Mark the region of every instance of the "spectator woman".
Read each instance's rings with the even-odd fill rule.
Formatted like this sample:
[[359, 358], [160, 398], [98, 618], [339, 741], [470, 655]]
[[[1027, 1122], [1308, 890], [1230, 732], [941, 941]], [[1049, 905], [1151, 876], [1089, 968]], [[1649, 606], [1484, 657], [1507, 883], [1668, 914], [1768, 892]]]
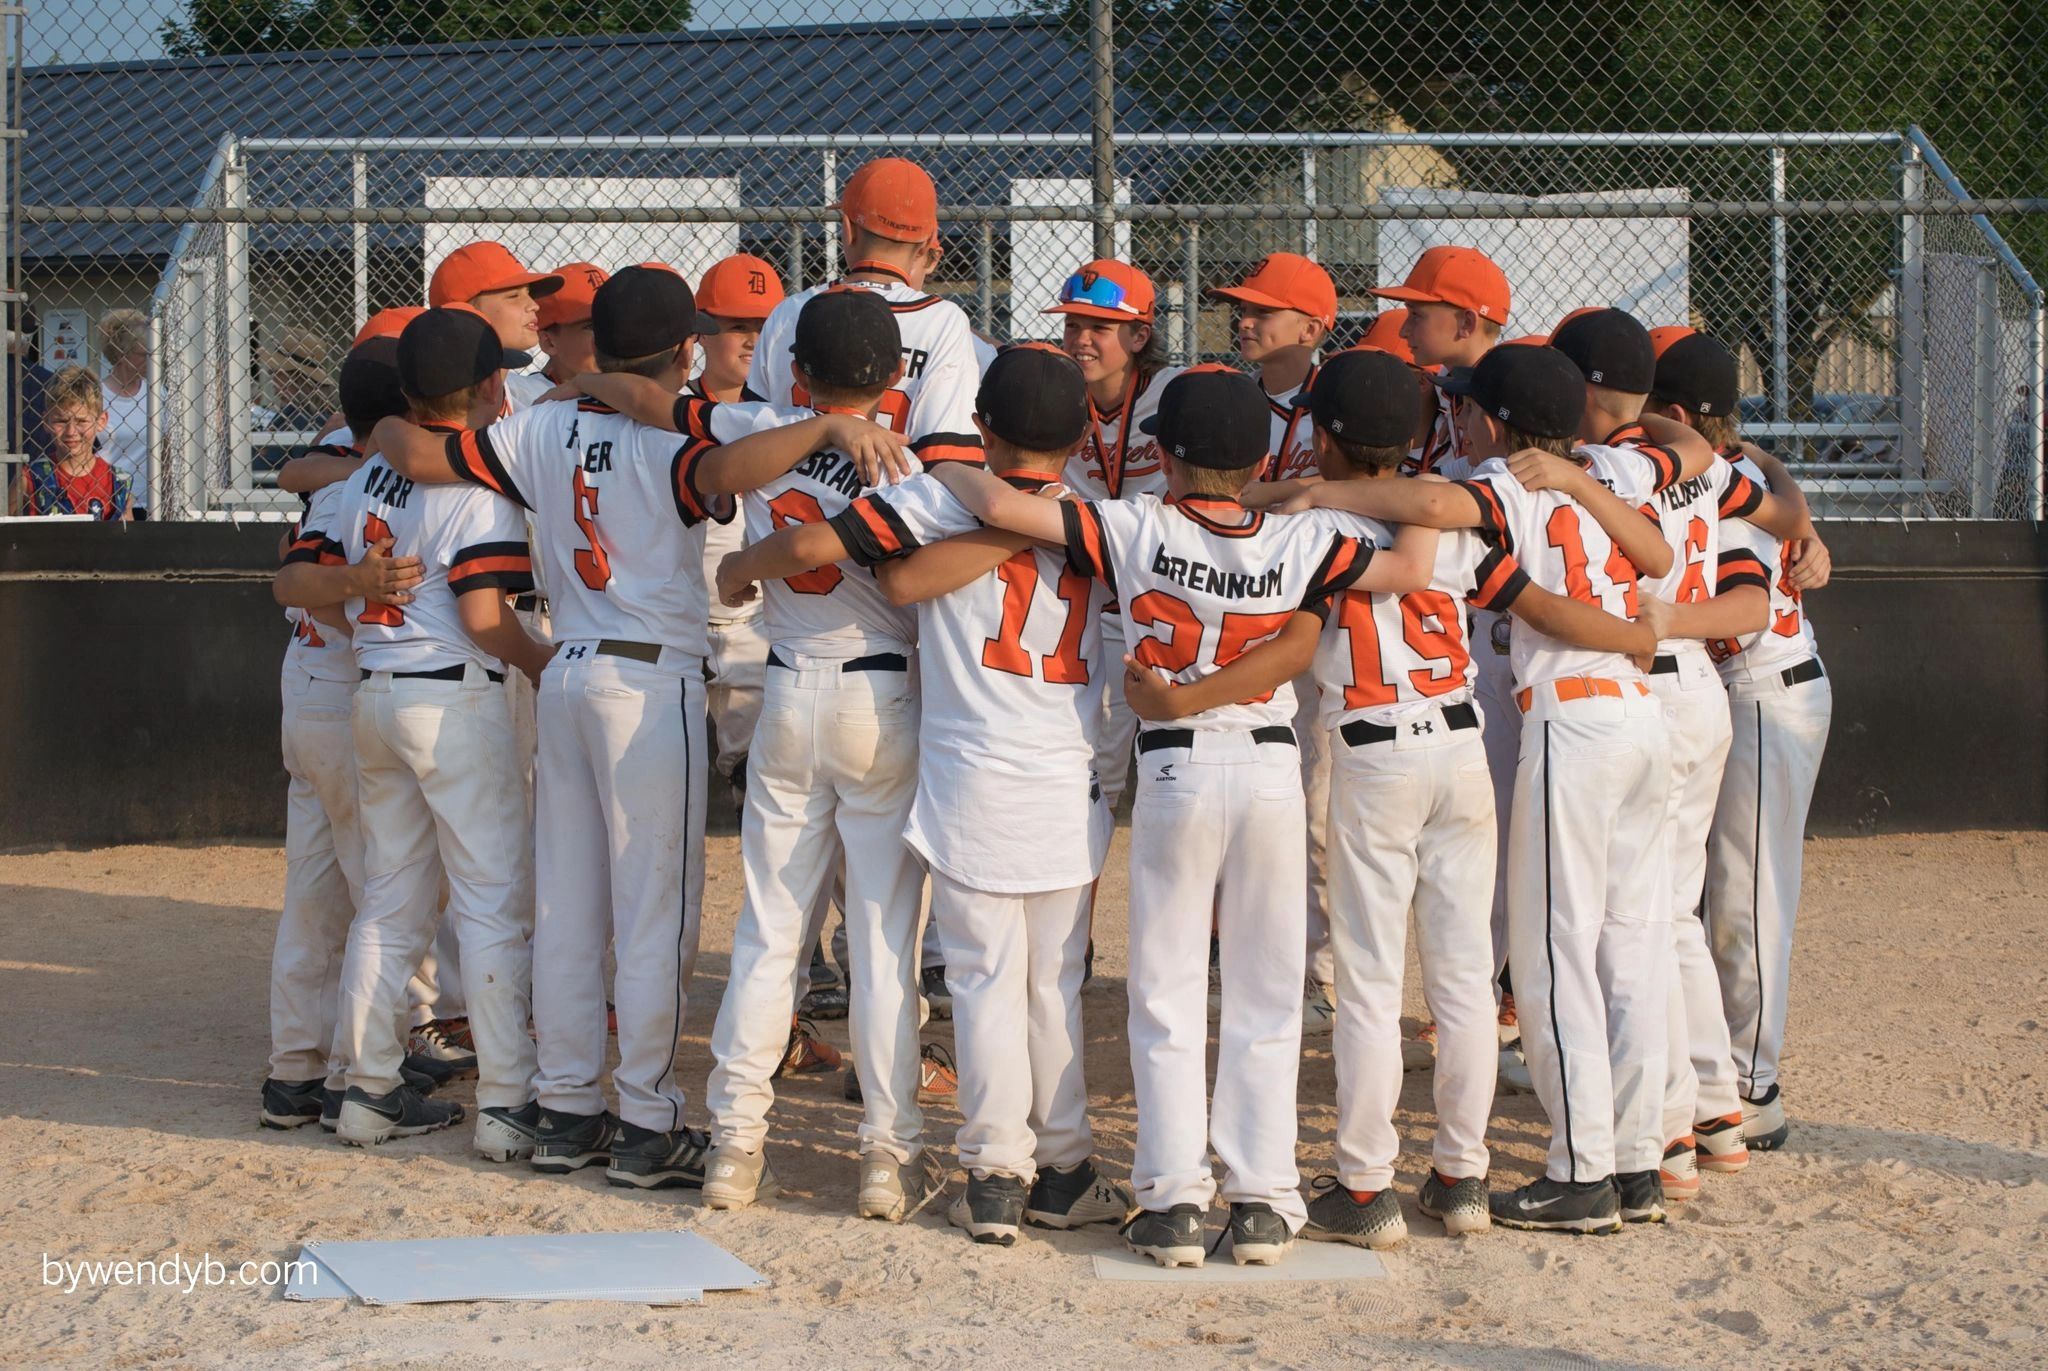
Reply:
[[148, 438], [148, 385], [149, 335], [146, 315], [134, 309], [118, 309], [103, 316], [99, 328], [104, 373], [106, 425], [103, 444], [105, 458], [115, 469], [127, 477], [134, 494], [134, 519], [146, 519], [151, 505], [150, 468]]

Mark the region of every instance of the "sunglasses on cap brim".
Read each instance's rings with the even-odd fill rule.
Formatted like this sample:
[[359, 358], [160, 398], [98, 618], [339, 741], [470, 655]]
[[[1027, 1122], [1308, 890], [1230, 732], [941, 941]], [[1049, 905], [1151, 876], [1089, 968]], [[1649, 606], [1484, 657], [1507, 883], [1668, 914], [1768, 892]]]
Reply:
[[1094, 275], [1092, 280], [1087, 279], [1091, 273], [1076, 272], [1063, 283], [1059, 295], [1059, 304], [1083, 304], [1129, 314], [1135, 318], [1143, 313], [1129, 302], [1124, 287], [1106, 276]]

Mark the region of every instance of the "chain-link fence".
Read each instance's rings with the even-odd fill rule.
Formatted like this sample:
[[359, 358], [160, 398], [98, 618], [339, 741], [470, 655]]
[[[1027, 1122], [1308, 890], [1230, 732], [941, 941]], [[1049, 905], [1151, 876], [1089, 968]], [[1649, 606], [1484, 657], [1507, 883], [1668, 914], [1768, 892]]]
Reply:
[[9, 190], [17, 291], [11, 451], [37, 452], [35, 352], [45, 368], [79, 361], [106, 376], [109, 458], [127, 463], [154, 518], [282, 516], [274, 469], [329, 422], [339, 358], [370, 310], [421, 301], [430, 267], [464, 240], [497, 237], [528, 263], [671, 261], [693, 278], [720, 255], [747, 250], [775, 263], [791, 290], [842, 269], [834, 202], [848, 175], [877, 154], [914, 157], [939, 184], [945, 255], [930, 288], [955, 298], [989, 337], [1054, 336], [1041, 311], [1076, 264], [1101, 253], [1133, 260], [1158, 284], [1165, 341], [1176, 358], [1233, 359], [1230, 313], [1205, 295], [1279, 249], [1314, 255], [1339, 286], [1339, 347], [1376, 313], [1372, 287], [1398, 282], [1427, 246], [1471, 243], [1503, 264], [1516, 292], [1508, 334], [1544, 333], [1574, 306], [1613, 302], [1652, 324], [1694, 324], [1727, 340], [1743, 358], [1742, 430], [1794, 462], [1819, 510], [1836, 517], [2037, 518], [2042, 494], [2043, 257], [2048, 255], [2048, 20], [2035, 5], [1878, 0], [1854, 13], [1795, 3], [1768, 14], [1658, 1], [1623, 34], [1594, 28], [1573, 6], [1446, 0], [1221, 7], [1184, 0], [964, 7], [941, 19], [898, 2], [885, 23], [764, 3], [692, 14], [685, 0], [577, 0], [546, 7], [459, 0], [391, 7], [358, 0], [60, 0], [13, 26]]

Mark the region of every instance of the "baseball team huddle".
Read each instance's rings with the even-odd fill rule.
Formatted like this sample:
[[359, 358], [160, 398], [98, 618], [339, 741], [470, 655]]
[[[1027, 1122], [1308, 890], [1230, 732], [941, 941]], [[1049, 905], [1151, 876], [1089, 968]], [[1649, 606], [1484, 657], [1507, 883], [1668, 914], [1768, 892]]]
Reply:
[[[1330, 352], [1337, 288], [1316, 262], [1278, 252], [1226, 289], [1244, 369], [1167, 365], [1151, 281], [1125, 261], [1086, 262], [1047, 304], [1063, 339], [997, 348], [923, 283], [940, 260], [936, 188], [916, 164], [882, 157], [851, 177], [839, 207], [846, 276], [788, 297], [767, 261], [736, 254], [692, 284], [663, 264], [528, 271], [499, 243], [472, 243], [435, 270], [425, 307], [373, 315], [341, 368], [341, 425], [279, 476], [307, 501], [274, 584], [293, 626], [281, 684], [290, 805], [261, 1122], [367, 1146], [464, 1122], [436, 1087], [475, 1074], [474, 1148], [486, 1158], [644, 1188], [691, 1186], [720, 1210], [774, 1195], [768, 1121], [777, 1079], [841, 1064], [809, 1016], [848, 1018], [861, 1216], [899, 1223], [945, 1191], [948, 1172], [919, 1105], [944, 1091], [960, 1108], [953, 1222], [978, 1242], [1013, 1244], [1025, 1226], [1110, 1225], [1163, 1266], [1280, 1262], [1298, 1237], [1384, 1248], [1405, 1238], [1394, 1119], [1404, 1070], [1433, 1070], [1434, 1140], [1417, 1207], [1453, 1235], [1512, 1227], [1599, 1234], [1650, 1221], [1790, 1133], [1778, 1081], [1804, 828], [1832, 703], [1800, 597], [1830, 571], [1796, 483], [1734, 429], [1739, 363], [1720, 341], [1596, 306], [1539, 335], [1505, 338], [1510, 282], [1476, 249], [1428, 250], [1356, 346]], [[1138, 1127], [1128, 1182], [1097, 1165], [1084, 1074], [1081, 999], [1114, 810], [1130, 778], [1128, 1033]], [[710, 1045], [709, 1132], [686, 1126], [677, 1052], [698, 949], [710, 770], [741, 789], [744, 895]], [[1335, 1035], [1335, 1172], [1301, 1189], [1296, 1090], [1304, 1033]], [[1486, 1132], [1496, 1089], [1534, 1091], [1551, 1126], [1545, 1174], [1490, 1193]], [[1411, 912], [1428, 1022], [1404, 1042], [1400, 1019]], [[844, 931], [836, 993], [817, 950], [835, 910]], [[927, 1015], [952, 1018], [954, 1059], [919, 1046]]]

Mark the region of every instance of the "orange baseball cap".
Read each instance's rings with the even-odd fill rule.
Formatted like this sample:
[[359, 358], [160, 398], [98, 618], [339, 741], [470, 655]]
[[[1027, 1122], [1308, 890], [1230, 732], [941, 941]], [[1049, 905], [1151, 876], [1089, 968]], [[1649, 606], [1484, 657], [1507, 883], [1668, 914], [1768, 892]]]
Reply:
[[701, 312], [732, 319], [765, 319], [785, 297], [784, 287], [774, 267], [764, 259], [754, 255], [741, 253], [726, 257], [715, 263], [705, 273], [696, 292], [696, 306]]
[[865, 163], [845, 184], [840, 202], [835, 206], [852, 225], [880, 237], [896, 241], [927, 244], [937, 236], [938, 224], [936, 187], [928, 173], [911, 161], [899, 158], [878, 158]]
[[553, 274], [563, 282], [560, 288], [540, 298], [537, 327], [543, 329], [586, 321], [591, 317], [592, 301], [596, 291], [609, 277], [609, 273], [592, 263], [576, 262], [560, 266]]
[[1684, 338], [1692, 335], [1697, 331], [1687, 326], [1662, 326], [1648, 330], [1655, 353], [1660, 359], [1670, 347]]
[[1062, 283], [1057, 304], [1042, 308], [1041, 313], [1068, 315], [1122, 323], [1153, 322], [1156, 302], [1155, 288], [1146, 273], [1132, 265], [1113, 259], [1096, 259], [1082, 265]]
[[1443, 246], [1426, 250], [1401, 286], [1375, 289], [1370, 294], [1407, 303], [1437, 303], [1470, 310], [1495, 323], [1504, 323], [1511, 306], [1511, 292], [1505, 272], [1486, 255], [1474, 248]]
[[536, 299], [561, 289], [564, 283], [560, 276], [528, 271], [503, 244], [493, 240], [483, 240], [467, 245], [449, 254], [435, 270], [429, 284], [429, 306], [440, 307], [469, 301], [481, 294], [527, 286]]
[[1207, 295], [1267, 308], [1293, 309], [1319, 319], [1327, 329], [1335, 325], [1337, 296], [1333, 281], [1321, 266], [1304, 256], [1285, 252], [1269, 254], [1239, 285], [1210, 289]]
[[424, 307], [393, 307], [374, 312], [365, 322], [355, 337], [352, 347], [359, 346], [368, 341], [379, 338], [397, 338], [412, 320], [425, 312]]
[[1409, 312], [1403, 307], [1383, 311], [1376, 316], [1352, 350], [1365, 349], [1381, 351], [1397, 357], [1412, 366], [1416, 364], [1411, 348], [1401, 331], [1407, 320]]

